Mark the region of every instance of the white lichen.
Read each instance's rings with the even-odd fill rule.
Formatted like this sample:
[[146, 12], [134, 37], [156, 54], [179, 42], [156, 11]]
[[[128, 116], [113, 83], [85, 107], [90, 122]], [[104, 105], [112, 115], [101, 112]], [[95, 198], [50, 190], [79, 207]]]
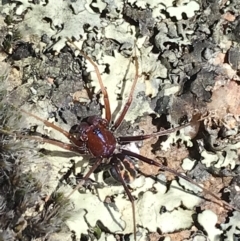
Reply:
[[209, 240], [212, 241], [216, 241], [220, 240], [220, 236], [224, 232], [217, 228], [216, 229], [217, 219], [217, 215], [210, 210], [206, 210], [204, 211], [198, 215], [198, 220], [199, 224], [203, 227], [206, 232], [207, 232]]
[[[182, 14], [185, 13], [188, 18], [194, 17], [196, 11], [199, 11], [200, 7], [199, 3], [198, 3], [195, 1], [184, 1], [184, 4], [182, 4], [182, 3], [175, 7], [169, 7], [168, 6], [167, 11], [171, 17], [176, 17], [177, 20], [181, 20], [183, 16]], [[188, 2], [187, 4], [185, 3]]]

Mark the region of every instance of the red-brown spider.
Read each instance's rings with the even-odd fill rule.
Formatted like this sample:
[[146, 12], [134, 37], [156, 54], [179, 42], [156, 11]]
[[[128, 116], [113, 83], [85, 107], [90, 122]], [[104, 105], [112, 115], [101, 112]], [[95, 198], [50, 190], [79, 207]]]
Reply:
[[[136, 171], [133, 165], [129, 161], [128, 157], [133, 157], [151, 165], [159, 166], [159, 169], [170, 172], [194, 184], [218, 200], [222, 200], [219, 197], [205, 189], [189, 178], [153, 160], [125, 149], [121, 146], [130, 142], [134, 142], [158, 136], [167, 135], [178, 130], [188, 125], [178, 127], [171, 129], [149, 134], [134, 136], [125, 136], [115, 137], [115, 131], [121, 124], [132, 102], [133, 94], [138, 78], [139, 73], [139, 68], [137, 59], [135, 59], [135, 64], [136, 72], [128, 99], [120, 115], [116, 120], [112, 121], [112, 117], [108, 95], [108, 94], [105, 88], [98, 68], [91, 58], [78, 49], [81, 53], [94, 67], [104, 99], [105, 118], [98, 116], [91, 116], [87, 118], [87, 120], [75, 126], [70, 132], [66, 131], [52, 123], [22, 109], [22, 111], [42, 122], [47, 126], [57, 130], [70, 140], [71, 144], [64, 143], [58, 140], [41, 138], [32, 136], [31, 139], [33, 139], [58, 146], [64, 149], [75, 152], [81, 155], [92, 155], [95, 159], [95, 163], [90, 169], [77, 186], [67, 197], [68, 199], [73, 192], [79, 188], [90, 176], [99, 165], [103, 163], [109, 164], [111, 166], [110, 171], [113, 177], [122, 184], [132, 205], [132, 209], [134, 232], [134, 238], [136, 241], [136, 229], [135, 210], [134, 199], [131, 194], [127, 185], [130, 182], [136, 177]], [[223, 203], [228, 207], [233, 208], [228, 204], [222, 201], [220, 202]], [[74, 44], [73, 44], [76, 48], [78, 47]]]

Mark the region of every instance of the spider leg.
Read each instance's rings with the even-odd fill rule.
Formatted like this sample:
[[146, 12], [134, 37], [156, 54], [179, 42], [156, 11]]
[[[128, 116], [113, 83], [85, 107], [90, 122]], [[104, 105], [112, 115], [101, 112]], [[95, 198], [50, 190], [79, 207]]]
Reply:
[[42, 142], [47, 143], [52, 145], [57, 146], [63, 149], [77, 153], [82, 154], [88, 154], [88, 152], [84, 144], [81, 146], [77, 146], [73, 144], [65, 143], [54, 139], [50, 139], [36, 136], [32, 136], [26, 135], [17, 134], [16, 133], [17, 137], [29, 139], [35, 140], [39, 142]]
[[115, 169], [116, 173], [118, 176], [118, 180], [120, 181], [124, 188], [131, 203], [132, 207], [133, 224], [134, 230], [134, 240], [136, 241], [136, 225], [135, 208], [134, 199], [130, 192], [128, 187], [127, 187], [126, 183], [123, 178], [121, 174], [121, 171], [119, 166], [121, 166], [121, 164], [119, 160], [117, 159], [113, 159], [115, 160], [111, 162], [112, 167]]
[[117, 119], [114, 122], [113, 126], [111, 128], [112, 131], [114, 131], [119, 127], [125, 116], [132, 102], [133, 95], [139, 75], [139, 64], [136, 55], [136, 48], [135, 51], [135, 67], [136, 71], [134, 79], [129, 95], [127, 102], [126, 102], [124, 107], [121, 113]]
[[102, 162], [102, 158], [98, 158], [94, 164], [83, 178], [78, 184], [66, 197], [67, 199], [77, 190], [81, 187], [82, 187], [82, 186], [85, 182], [96, 169], [101, 163]]
[[151, 165], [154, 165], [165, 171], [169, 172], [195, 185], [207, 194], [208, 194], [220, 202], [219, 205], [224, 206], [231, 210], [235, 210], [240, 211], [234, 207], [220, 198], [215, 194], [211, 192], [205, 188], [201, 186], [190, 178], [179, 173], [174, 170], [167, 167], [153, 160], [138, 154], [124, 149], [121, 149], [121, 153], [122, 153], [129, 156], [134, 157], [142, 161]]
[[[81, 143], [72, 135], [68, 132], [56, 125], [46, 120], [42, 119], [42, 118], [27, 111], [23, 109], [20, 110], [25, 113], [30, 116], [31, 116], [45, 124], [48, 127], [50, 127], [57, 131], [59, 131], [61, 133], [72, 142], [77, 146], [80, 146], [80, 150], [81, 148]], [[78, 151], [78, 153], [83, 154], [85, 153], [83, 153]], [[52, 144], [49, 142], [48, 142], [48, 143]]]
[[[83, 185], [86, 180], [87, 180], [97, 167], [101, 164], [102, 160], [102, 158], [98, 158], [94, 164], [83, 178], [79, 183], [66, 197], [66, 199], [69, 199], [72, 194]], [[58, 211], [61, 207], [60, 205], [56, 207], [46, 218], [46, 220], [50, 220], [50, 218], [52, 218]]]
[[76, 146], [72, 144], [65, 143], [54, 139], [42, 138], [44, 137], [36, 136], [26, 135], [14, 132], [11, 132], [3, 130], [0, 129], [0, 133], [14, 136], [14, 135], [19, 138], [29, 139], [39, 141], [37, 142], [42, 142], [51, 144], [59, 147], [66, 150], [74, 152], [81, 154], [88, 154], [88, 152], [86, 152], [86, 150], [85, 146]]
[[68, 38], [67, 39], [74, 47], [80, 51], [81, 55], [83, 55], [85, 59], [87, 59], [93, 66], [95, 71], [100, 85], [101, 91], [103, 93], [104, 99], [105, 114], [105, 118], [108, 122], [109, 124], [111, 121], [111, 117], [112, 119], [111, 113], [109, 99], [108, 94], [103, 84], [103, 83], [100, 72], [96, 63], [88, 56], [81, 50], [79, 49], [77, 45]]
[[131, 142], [145, 140], [154, 137], [156, 137], [168, 135], [184, 128], [191, 125], [191, 123], [188, 123], [188, 124], [176, 127], [168, 130], [164, 130], [157, 132], [149, 134], [133, 136], [119, 137], [117, 138], [118, 142], [119, 143], [121, 144], [125, 142]]

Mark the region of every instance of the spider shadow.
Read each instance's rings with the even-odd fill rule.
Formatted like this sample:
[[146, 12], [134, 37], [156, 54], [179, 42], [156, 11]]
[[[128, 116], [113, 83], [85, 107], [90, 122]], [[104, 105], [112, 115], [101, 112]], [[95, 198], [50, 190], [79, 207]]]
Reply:
[[131, 57], [129, 61], [124, 75], [122, 81], [121, 91], [119, 95], [118, 93], [118, 103], [116, 109], [113, 111], [112, 116], [112, 120], [115, 120], [118, 113], [120, 113], [121, 110], [124, 103], [122, 97], [126, 88], [127, 81], [126, 78], [129, 72], [131, 63]]

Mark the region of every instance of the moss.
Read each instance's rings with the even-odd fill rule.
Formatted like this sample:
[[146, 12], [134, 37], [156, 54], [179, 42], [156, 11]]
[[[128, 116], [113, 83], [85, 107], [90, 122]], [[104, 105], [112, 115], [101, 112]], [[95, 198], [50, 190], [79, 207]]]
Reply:
[[[44, 241], [50, 234], [64, 230], [66, 227], [64, 222], [69, 216], [68, 211], [69, 202], [62, 193], [54, 192], [47, 201], [47, 195], [45, 189], [48, 169], [42, 170], [40, 174], [32, 171], [29, 167], [34, 163], [36, 166], [39, 159], [38, 153], [31, 149], [34, 146], [30, 143], [26, 146], [25, 140], [16, 139], [13, 133], [18, 131], [18, 125], [19, 121], [23, 121], [21, 118], [21, 114], [6, 101], [6, 89], [3, 87], [0, 90], [0, 173], [0, 240], [32, 240], [36, 238], [40, 238]], [[4, 79], [7, 78], [2, 78], [1, 86], [5, 86]]]
[[98, 241], [101, 237], [102, 232], [99, 226], [96, 224], [96, 226], [92, 228], [94, 229], [92, 230], [94, 235]]

